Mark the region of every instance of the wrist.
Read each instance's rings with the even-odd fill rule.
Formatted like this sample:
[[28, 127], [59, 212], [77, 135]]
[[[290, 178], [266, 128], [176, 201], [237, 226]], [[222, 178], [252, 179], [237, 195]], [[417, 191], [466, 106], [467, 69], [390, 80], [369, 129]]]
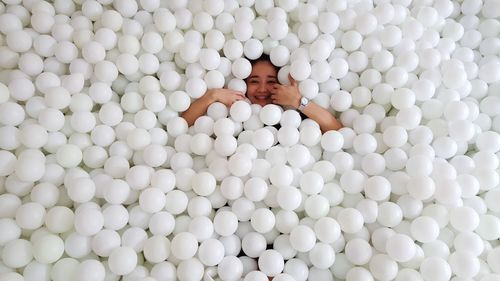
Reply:
[[302, 96], [300, 95], [298, 95], [295, 99], [293, 105], [293, 106], [295, 109], [299, 109], [301, 105], [301, 100]]
[[299, 105], [297, 109], [300, 111], [303, 111], [307, 106], [310, 102], [310, 100], [309, 99], [305, 97], [301, 97], [299, 101]]
[[218, 101], [217, 95], [216, 94], [216, 90], [215, 92], [212, 88], [211, 90], [208, 90], [204, 96], [206, 101], [209, 103], [213, 103]]

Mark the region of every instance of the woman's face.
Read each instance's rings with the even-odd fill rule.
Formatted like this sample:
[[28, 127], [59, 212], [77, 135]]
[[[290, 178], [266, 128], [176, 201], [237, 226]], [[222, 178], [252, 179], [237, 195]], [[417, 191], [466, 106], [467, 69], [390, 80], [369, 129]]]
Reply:
[[277, 75], [277, 71], [275, 67], [268, 61], [259, 61], [254, 64], [252, 68], [252, 72], [246, 80], [247, 88], [247, 96], [252, 104], [258, 104], [262, 106], [272, 103], [271, 95], [271, 91], [272, 87], [278, 83]]

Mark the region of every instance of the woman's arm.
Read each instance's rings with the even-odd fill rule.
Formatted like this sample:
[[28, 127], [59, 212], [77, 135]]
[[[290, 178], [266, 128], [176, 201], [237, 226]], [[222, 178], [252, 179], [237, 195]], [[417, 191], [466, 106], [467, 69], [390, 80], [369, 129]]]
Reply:
[[[320, 126], [321, 131], [324, 132], [331, 130], [338, 130], [343, 127], [341, 123], [333, 116], [334, 115], [324, 108], [311, 101], [304, 108], [301, 112], [311, 119], [317, 122]], [[300, 104], [300, 102], [296, 104]]]
[[[337, 130], [343, 127], [341, 123], [335, 118], [331, 112], [311, 101], [303, 108], [302, 113], [304, 114], [309, 118], [315, 121], [319, 124], [321, 131], [324, 132], [331, 130]], [[278, 104], [284, 106], [289, 106], [298, 109], [300, 104], [301, 95], [299, 91], [297, 82], [289, 75], [289, 79], [291, 84], [290, 86], [282, 85], [277, 84], [272, 91], [272, 95], [273, 103]]]
[[209, 105], [215, 102], [220, 102], [224, 104], [229, 107], [236, 101], [244, 99], [244, 95], [240, 92], [232, 90], [226, 89], [211, 89], [206, 92], [203, 96], [193, 102], [187, 110], [180, 114], [187, 122], [188, 126], [192, 126], [196, 120], [198, 118], [206, 113]]

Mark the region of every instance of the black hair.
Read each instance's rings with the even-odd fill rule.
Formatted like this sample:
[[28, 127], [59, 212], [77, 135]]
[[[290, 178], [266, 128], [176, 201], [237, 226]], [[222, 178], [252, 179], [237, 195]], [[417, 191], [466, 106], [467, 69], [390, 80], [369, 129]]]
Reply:
[[279, 67], [275, 66], [272, 62], [269, 55], [263, 53], [259, 58], [255, 59], [249, 59], [250, 64], [251, 62], [252, 67], [257, 63], [262, 61], [266, 62], [270, 62], [272, 66], [276, 69], [276, 73], [277, 72], [279, 71]]

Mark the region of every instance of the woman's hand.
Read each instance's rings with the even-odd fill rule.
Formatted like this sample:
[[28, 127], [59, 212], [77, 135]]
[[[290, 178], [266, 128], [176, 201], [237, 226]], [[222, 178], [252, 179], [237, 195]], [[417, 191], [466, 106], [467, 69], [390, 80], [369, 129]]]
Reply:
[[205, 114], [206, 114], [208, 108], [212, 103], [216, 102], [220, 102], [229, 107], [236, 101], [244, 99], [243, 93], [237, 91], [226, 89], [210, 89], [200, 98], [194, 101], [187, 110], [180, 114], [187, 122], [189, 126], [193, 125], [197, 118]]
[[212, 101], [213, 102], [220, 102], [224, 104], [228, 107], [229, 107], [235, 102], [239, 100], [243, 100], [245, 98], [243, 93], [236, 91], [228, 89], [209, 89], [206, 94]]
[[[274, 85], [271, 90], [273, 103], [283, 106], [289, 106], [293, 108], [298, 109], [300, 105], [301, 94], [300, 93], [297, 82], [289, 75], [290, 84], [289, 86], [283, 85]], [[342, 124], [337, 120], [333, 114], [326, 109], [322, 107], [312, 101], [308, 103], [309, 104], [300, 111], [309, 118], [317, 122], [320, 126], [322, 133], [330, 130], [337, 130], [342, 128]]]
[[274, 85], [270, 91], [272, 95], [271, 96], [273, 103], [283, 106], [289, 106], [296, 109], [298, 108], [300, 104], [301, 94], [300, 94], [297, 82], [289, 75], [288, 77], [291, 85], [282, 85], [278, 84]]

